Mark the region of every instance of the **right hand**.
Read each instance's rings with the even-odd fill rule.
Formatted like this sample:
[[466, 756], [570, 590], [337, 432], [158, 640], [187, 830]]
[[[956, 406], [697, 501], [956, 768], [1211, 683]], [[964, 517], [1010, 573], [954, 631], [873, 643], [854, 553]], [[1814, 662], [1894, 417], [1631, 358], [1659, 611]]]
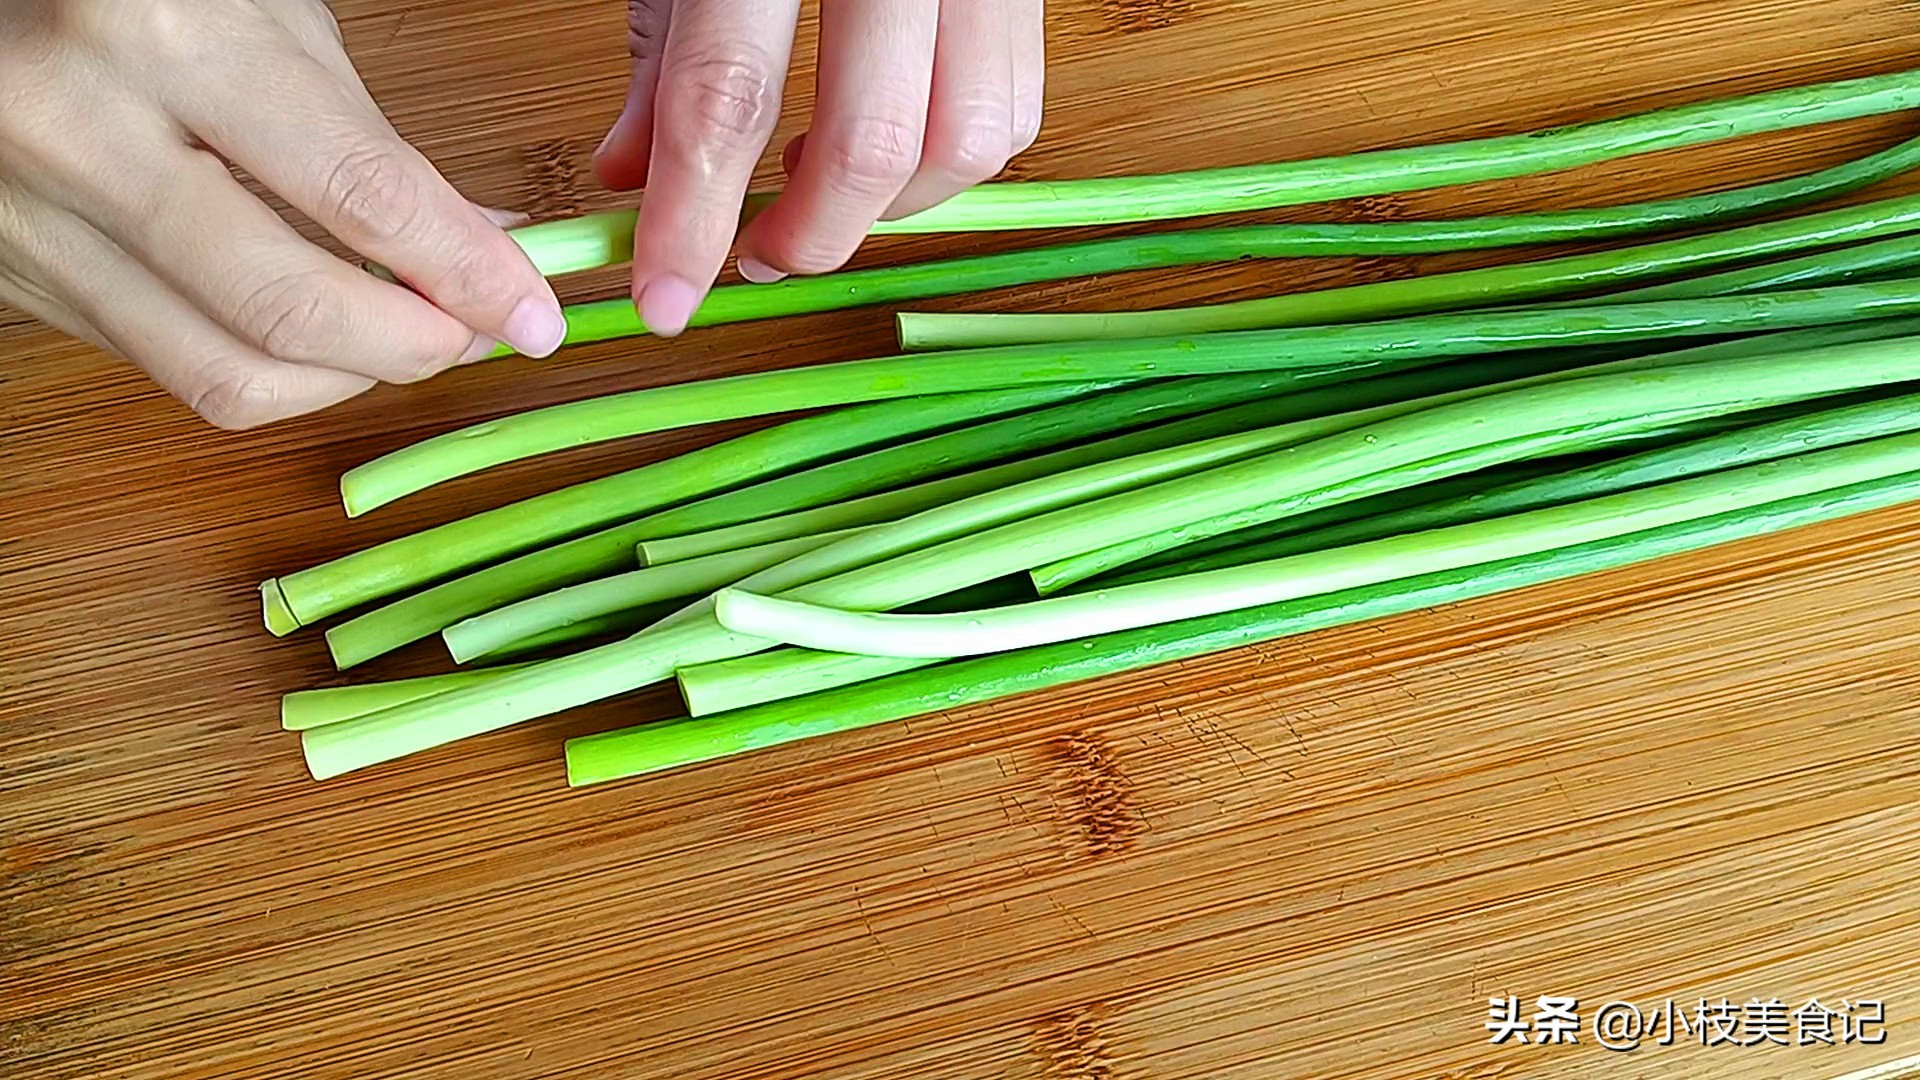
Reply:
[[[223, 429], [247, 428], [331, 405], [380, 383], [412, 382], [489, 353], [497, 340], [536, 358], [557, 349], [565, 329], [553, 291], [492, 214], [467, 201], [388, 124], [355, 72], [323, 0], [15, 0], [0, 5], [0, 300], [130, 360], [205, 419]], [[359, 254], [390, 269], [406, 286], [386, 282], [307, 241], [234, 178], [230, 160]]]
[[853, 255], [877, 221], [916, 214], [990, 178], [1034, 142], [1040, 130], [1044, 96], [1045, 9], [1043, 0], [831, 0], [820, 5], [815, 102], [808, 130], [785, 148], [788, 184], [743, 230], [739, 226], [749, 181], [775, 127], [801, 10], [800, 0], [628, 0], [628, 39], [633, 71], [625, 108], [594, 157], [600, 179], [615, 190], [645, 188], [634, 245], [632, 289], [644, 326], [667, 337], [683, 331], [733, 250], [741, 277], [764, 284], [789, 274], [821, 274], [837, 269]]

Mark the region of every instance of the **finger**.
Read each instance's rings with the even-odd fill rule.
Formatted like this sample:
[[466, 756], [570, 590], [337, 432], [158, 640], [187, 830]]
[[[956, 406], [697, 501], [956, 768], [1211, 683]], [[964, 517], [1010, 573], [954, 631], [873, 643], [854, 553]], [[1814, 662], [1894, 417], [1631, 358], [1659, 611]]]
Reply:
[[1013, 35], [1010, 28], [1013, 0], [943, 0], [939, 9], [939, 31], [934, 60], [926, 133], [917, 171], [883, 216], [896, 219], [927, 209], [998, 174], [1013, 154]]
[[672, 0], [627, 0], [627, 45], [631, 62], [631, 78], [623, 110], [594, 154], [595, 175], [612, 191], [637, 190], [646, 184], [653, 140], [654, 106], [673, 4]]
[[785, 191], [745, 229], [740, 245], [743, 258], [785, 273], [822, 273], [843, 265], [911, 179], [919, 163], [931, 85], [940, 6], [932, 0], [838, 0], [823, 9], [820, 29], [818, 90], [814, 116], [796, 168]]
[[[95, 146], [90, 154], [102, 167], [70, 178], [60, 201], [242, 341], [274, 359], [354, 372], [384, 382], [412, 382], [461, 362], [490, 355], [496, 344], [406, 289], [361, 272], [306, 240], [269, 208], [238, 184], [216, 159], [189, 148], [122, 139], [115, 155]], [[147, 177], [147, 200], [125, 200], [130, 177]], [[156, 199], [166, 212], [152, 212], [147, 201]]]
[[9, 272], [0, 272], [0, 306], [10, 306], [35, 318], [60, 332], [105, 351], [112, 351], [105, 339], [73, 309]]
[[1010, 0], [1009, 26], [1012, 32], [1012, 43], [1014, 156], [1024, 152], [1037, 140], [1043, 121], [1045, 81], [1045, 0]]
[[634, 292], [643, 322], [653, 333], [670, 336], [683, 330], [718, 274], [732, 246], [751, 175], [775, 125], [798, 14], [798, 0], [679, 0], [674, 8], [661, 64], [646, 196], [640, 210], [634, 253]]
[[[187, 127], [359, 253], [380, 264], [465, 325], [531, 356], [549, 355], [565, 336], [564, 320], [551, 288], [516, 244], [448, 184], [429, 162], [319, 63], [298, 49], [278, 26], [262, 18], [262, 26], [235, 28], [236, 42], [189, 67], [163, 90], [169, 110]], [[243, 97], [232, 94], [236, 85], [249, 88]]]
[[[782, 280], [789, 275], [754, 259], [751, 255], [742, 254], [737, 259], [736, 266], [742, 278], [750, 283], [767, 284]], [[805, 133], [792, 137], [783, 148], [781, 158], [783, 171], [790, 177], [798, 167], [805, 143]]]
[[360, 395], [377, 385], [375, 381], [345, 372], [278, 361], [244, 351], [223, 352], [200, 364], [178, 370], [171, 366], [171, 354], [163, 355], [137, 348], [128, 358], [183, 404], [214, 427], [234, 431], [247, 430], [323, 410]]
[[104, 346], [135, 363], [166, 390], [215, 426], [237, 431], [326, 407], [369, 389], [375, 381], [352, 373], [272, 360], [238, 341], [84, 222], [56, 207], [40, 203], [17, 215], [0, 215], [0, 241], [17, 258], [22, 275], [46, 284], [78, 321], [93, 328]]
[[58, 330], [104, 350], [111, 349], [103, 336], [76, 311], [35, 282], [37, 268], [28, 257], [31, 251], [23, 240], [33, 235], [28, 207], [40, 201], [15, 185], [0, 183], [0, 301], [37, 318]]

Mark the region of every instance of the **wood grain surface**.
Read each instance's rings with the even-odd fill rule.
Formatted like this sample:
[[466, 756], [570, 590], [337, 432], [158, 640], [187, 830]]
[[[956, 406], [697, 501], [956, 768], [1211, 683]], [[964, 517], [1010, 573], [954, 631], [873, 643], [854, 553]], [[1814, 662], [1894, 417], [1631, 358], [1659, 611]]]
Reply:
[[[119, 364], [0, 311], [0, 1077], [54, 1078], [1073, 1078], [1891, 1078], [1920, 1057], [1920, 506], [1604, 575], [830, 738], [637, 782], [569, 792], [559, 764], [562, 738], [665, 714], [664, 696], [621, 699], [324, 785], [311, 782], [275, 711], [280, 692], [339, 681], [316, 634], [275, 641], [258, 627], [257, 581], [514, 497], [716, 439], [707, 427], [526, 463], [344, 521], [334, 486], [346, 467], [461, 423], [605, 391], [888, 351], [885, 314], [859, 311], [480, 365], [253, 434], [213, 432]], [[1015, 176], [1065, 177], [1299, 157], [1508, 131], [1912, 65], [1920, 54], [1920, 5], [1906, 0], [1053, 0], [1048, 127]], [[352, 54], [399, 127], [474, 198], [547, 217], [614, 205], [585, 164], [624, 95], [621, 5], [612, 0], [339, 0]], [[1530, 180], [1355, 201], [1263, 219], [1383, 220], [1682, 193], [1800, 172], [1887, 144], [1918, 122], [1906, 116], [1730, 143]], [[1511, 995], [1530, 1019], [1542, 994], [1602, 1003], [1882, 1002], [1884, 1042], [1824, 1046], [1596, 1045], [1491, 1045], [1488, 1000]], [[1066, 283], [927, 307], [1069, 309], [1253, 295], [1495, 260], [1488, 256], [1243, 265]], [[1004, 236], [875, 242], [861, 263], [1032, 242]], [[439, 669], [425, 645], [367, 669], [376, 678]], [[611, 295], [616, 276], [568, 282], [568, 296]], [[802, 124], [810, 80], [800, 76], [783, 138]]]

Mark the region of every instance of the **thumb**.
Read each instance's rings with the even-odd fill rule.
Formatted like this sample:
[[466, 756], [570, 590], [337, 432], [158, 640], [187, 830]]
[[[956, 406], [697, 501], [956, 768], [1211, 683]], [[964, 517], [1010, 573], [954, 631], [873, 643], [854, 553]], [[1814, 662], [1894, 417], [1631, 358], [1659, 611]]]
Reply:
[[601, 182], [612, 190], [633, 190], [645, 186], [652, 146], [654, 103], [674, 0], [629, 0], [627, 7], [627, 30], [628, 50], [632, 60], [632, 77], [622, 112], [594, 154], [594, 169]]

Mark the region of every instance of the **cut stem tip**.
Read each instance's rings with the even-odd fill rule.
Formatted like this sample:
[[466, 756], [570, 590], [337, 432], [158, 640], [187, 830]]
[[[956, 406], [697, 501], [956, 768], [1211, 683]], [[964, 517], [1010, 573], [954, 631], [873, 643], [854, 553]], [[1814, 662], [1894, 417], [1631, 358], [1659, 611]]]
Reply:
[[264, 625], [275, 637], [284, 637], [301, 628], [302, 624], [292, 610], [276, 578], [268, 578], [259, 585], [260, 591]]

